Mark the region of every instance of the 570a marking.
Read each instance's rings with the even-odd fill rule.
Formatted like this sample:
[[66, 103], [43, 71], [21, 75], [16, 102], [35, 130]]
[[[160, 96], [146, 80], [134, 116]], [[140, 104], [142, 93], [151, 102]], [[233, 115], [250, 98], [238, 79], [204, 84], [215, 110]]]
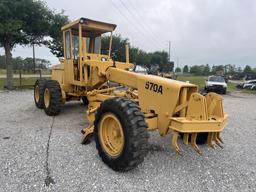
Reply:
[[163, 94], [163, 89], [162, 85], [159, 85], [155, 83], [150, 82], [146, 82], [145, 87], [145, 89], [147, 89], [151, 91], [155, 91], [154, 92]]

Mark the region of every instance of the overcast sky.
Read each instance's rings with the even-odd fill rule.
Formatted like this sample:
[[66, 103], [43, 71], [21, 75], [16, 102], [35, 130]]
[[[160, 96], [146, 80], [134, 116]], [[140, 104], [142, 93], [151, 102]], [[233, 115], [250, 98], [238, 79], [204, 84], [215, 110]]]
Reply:
[[[234, 64], [243, 66], [248, 64], [256, 68], [256, 0], [91, 0], [46, 0], [49, 7], [57, 11], [64, 10], [72, 21], [81, 17], [85, 17], [117, 24], [116, 33], [120, 33], [124, 37], [129, 39], [131, 44], [147, 51], [163, 50], [168, 51], [168, 41], [172, 41], [171, 56], [176, 63], [179, 57], [179, 66], [199, 64]], [[54, 63], [59, 61], [45, 48], [37, 48], [36, 56], [47, 59]], [[13, 56], [31, 56], [32, 50], [31, 48], [16, 47]]]

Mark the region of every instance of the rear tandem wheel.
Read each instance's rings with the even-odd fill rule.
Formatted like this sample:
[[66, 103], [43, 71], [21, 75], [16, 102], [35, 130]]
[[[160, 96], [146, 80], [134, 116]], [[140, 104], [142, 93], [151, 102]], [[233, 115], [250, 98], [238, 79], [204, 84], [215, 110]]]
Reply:
[[59, 114], [61, 109], [62, 103], [62, 98], [61, 89], [59, 84], [58, 81], [53, 80], [49, 80], [45, 82], [44, 97], [44, 110], [47, 115], [51, 116], [55, 116]]

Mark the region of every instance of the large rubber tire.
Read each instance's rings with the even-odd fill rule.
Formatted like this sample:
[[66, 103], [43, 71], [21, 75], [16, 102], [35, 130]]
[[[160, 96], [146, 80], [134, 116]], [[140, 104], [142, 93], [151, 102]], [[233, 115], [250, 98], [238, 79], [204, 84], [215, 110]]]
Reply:
[[[127, 171], [132, 169], [136, 167], [143, 162], [148, 150], [148, 140], [149, 136], [147, 130], [147, 126], [144, 115], [141, 111], [137, 104], [125, 98], [116, 97], [116, 98], [109, 99], [102, 102], [96, 113], [95, 118], [94, 127], [95, 125], [94, 133], [96, 145], [99, 155], [106, 164], [111, 168], [116, 171]], [[121, 152], [117, 157], [113, 157], [105, 151], [101, 143], [100, 138], [100, 125], [102, 118], [106, 113], [110, 113], [114, 115], [120, 122], [123, 131], [124, 137], [124, 145]]]
[[44, 89], [46, 80], [44, 79], [37, 79], [34, 86], [34, 101], [37, 108], [42, 109], [44, 108]]
[[[59, 84], [58, 81], [53, 80], [49, 80], [45, 82], [44, 97], [44, 110], [47, 115], [51, 116], [55, 116], [59, 114], [61, 110], [62, 102], [62, 98], [61, 89]], [[45, 92], [47, 88], [49, 92], [49, 103], [50, 104], [46, 105], [45, 98]]]
[[82, 98], [81, 98], [84, 105], [87, 106], [89, 104], [89, 100], [88, 99], [86, 96], [82, 96]]

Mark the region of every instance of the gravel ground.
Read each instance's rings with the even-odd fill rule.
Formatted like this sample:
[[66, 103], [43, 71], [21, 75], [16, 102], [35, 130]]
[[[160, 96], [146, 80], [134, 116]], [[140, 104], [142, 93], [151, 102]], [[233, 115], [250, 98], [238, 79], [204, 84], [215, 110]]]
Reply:
[[175, 151], [170, 146], [170, 135], [162, 138], [156, 132], [150, 133], [150, 150], [144, 162], [138, 168], [126, 173], [120, 173], [112, 171], [102, 162], [97, 153], [94, 142], [85, 146], [80, 144], [81, 135], [80, 130], [86, 126], [85, 109], [79, 101], [66, 104], [61, 114], [55, 118], [46, 116], [43, 111], [36, 108], [33, 102], [33, 93], [30, 89], [25, 91], [0, 92], [0, 187], [0, 191], [102, 191], [201, 191], [256, 191], [256, 115], [255, 111], [256, 105], [256, 96], [230, 95], [225, 96], [225, 110], [230, 116], [228, 125], [221, 136], [225, 142], [224, 149], [211, 149], [205, 146], [201, 146], [204, 155], [199, 155], [188, 146], [181, 145], [183, 152], [183, 156], [176, 155]]

